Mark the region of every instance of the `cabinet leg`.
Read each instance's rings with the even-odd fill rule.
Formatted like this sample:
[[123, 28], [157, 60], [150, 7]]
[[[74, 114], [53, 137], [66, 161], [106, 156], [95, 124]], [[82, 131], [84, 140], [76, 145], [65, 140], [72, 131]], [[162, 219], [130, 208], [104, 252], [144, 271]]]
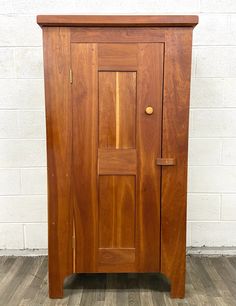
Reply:
[[184, 298], [185, 296], [185, 275], [180, 276], [179, 274], [178, 276], [172, 279], [171, 280], [171, 289], [170, 294], [171, 298]]
[[63, 298], [64, 290], [63, 291], [64, 284], [64, 280], [58, 279], [60, 278], [56, 279], [50, 280], [50, 276], [49, 278], [49, 297], [52, 298], [56, 299]]

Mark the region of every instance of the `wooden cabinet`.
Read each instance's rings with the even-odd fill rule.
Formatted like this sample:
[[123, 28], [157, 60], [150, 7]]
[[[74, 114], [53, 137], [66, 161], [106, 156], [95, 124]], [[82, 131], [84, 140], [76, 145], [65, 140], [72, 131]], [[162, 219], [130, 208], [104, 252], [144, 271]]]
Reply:
[[185, 285], [186, 204], [188, 129], [192, 36], [192, 31], [198, 20], [197, 16], [38, 16], [37, 20], [43, 29], [47, 136], [49, 243], [49, 292], [51, 297], [57, 298], [63, 296], [63, 282], [65, 277], [73, 273], [110, 272], [161, 272], [171, 280], [171, 297], [183, 297]]

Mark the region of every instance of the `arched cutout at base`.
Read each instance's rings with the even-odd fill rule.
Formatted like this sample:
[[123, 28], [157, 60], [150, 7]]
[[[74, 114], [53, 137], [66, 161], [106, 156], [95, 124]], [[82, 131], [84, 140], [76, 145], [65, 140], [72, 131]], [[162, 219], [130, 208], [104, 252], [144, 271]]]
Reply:
[[158, 294], [165, 293], [169, 292], [171, 298], [184, 298], [185, 288], [185, 282], [181, 282], [180, 279], [172, 280], [168, 279], [164, 274], [160, 273], [79, 273], [77, 274], [75, 273], [65, 277], [63, 280], [58, 279], [53, 281], [53, 283], [49, 283], [49, 298], [60, 299], [64, 297], [64, 290], [66, 291], [77, 290], [83, 288], [88, 288], [91, 290], [103, 290], [107, 288], [107, 285], [109, 285], [109, 289], [125, 290], [136, 289], [142, 291], [142, 289], [149, 289], [154, 292]]

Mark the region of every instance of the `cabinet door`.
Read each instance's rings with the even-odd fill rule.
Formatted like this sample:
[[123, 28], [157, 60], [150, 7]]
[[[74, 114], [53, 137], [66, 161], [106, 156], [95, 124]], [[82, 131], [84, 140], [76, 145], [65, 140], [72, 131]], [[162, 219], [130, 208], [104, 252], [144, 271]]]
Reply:
[[156, 158], [161, 155], [162, 105], [163, 71], [163, 55], [164, 49], [162, 43], [71, 43], [71, 59], [73, 75], [72, 93], [73, 157], [72, 167], [73, 177], [74, 231], [75, 238], [74, 261], [74, 271], [79, 272], [124, 272], [135, 271], [144, 272], [160, 270], [160, 196], [161, 174], [160, 167], [155, 165]]

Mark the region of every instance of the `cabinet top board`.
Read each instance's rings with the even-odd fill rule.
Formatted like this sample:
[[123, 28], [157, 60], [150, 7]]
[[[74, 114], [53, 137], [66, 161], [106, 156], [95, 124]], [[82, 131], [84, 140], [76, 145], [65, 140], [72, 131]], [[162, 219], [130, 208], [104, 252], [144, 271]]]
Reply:
[[144, 15], [130, 15], [132, 16], [124, 15], [66, 15], [37, 15], [37, 23], [41, 26], [90, 26], [111, 27], [118, 26], [135, 27], [139, 26], [141, 27], [145, 26], [172, 27], [195, 27], [198, 23], [198, 16], [194, 15]]

